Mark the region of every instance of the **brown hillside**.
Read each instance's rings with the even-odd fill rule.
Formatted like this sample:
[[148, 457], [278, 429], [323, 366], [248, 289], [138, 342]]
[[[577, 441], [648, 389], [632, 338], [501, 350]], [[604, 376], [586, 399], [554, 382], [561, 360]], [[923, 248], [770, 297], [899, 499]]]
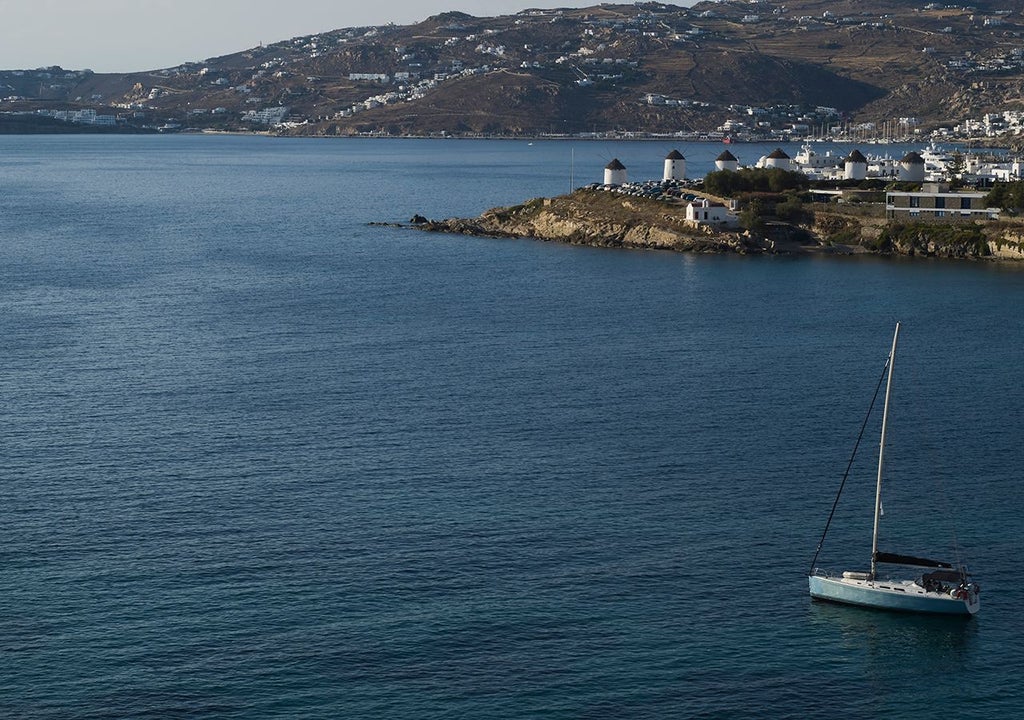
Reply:
[[789, 122], [807, 122], [815, 107], [838, 108], [843, 117], [810, 118], [810, 122], [877, 122], [910, 115], [927, 127], [1020, 106], [1024, 91], [1024, 0], [979, 4], [969, 8], [893, 0], [793, 0], [789, 2], [704, 2], [689, 8], [664, 3], [604, 4], [582, 9], [535, 9], [508, 16], [480, 18], [453, 12], [434, 16], [414, 25], [337, 29], [158, 71], [112, 75], [48, 68], [30, 71], [0, 71], [0, 93], [10, 95], [9, 108], [92, 108], [153, 124], [169, 122], [197, 128], [266, 129], [257, 113], [280, 106], [297, 134], [342, 134], [359, 132], [504, 134], [625, 130], [656, 132], [713, 129], [734, 112], [730, 105], [792, 106]]

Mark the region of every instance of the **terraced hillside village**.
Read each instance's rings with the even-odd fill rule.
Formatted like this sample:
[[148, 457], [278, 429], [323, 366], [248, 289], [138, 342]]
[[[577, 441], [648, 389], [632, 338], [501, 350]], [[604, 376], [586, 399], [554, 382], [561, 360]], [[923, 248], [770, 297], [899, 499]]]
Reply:
[[97, 74], [84, 69], [45, 68], [0, 70], [0, 129], [19, 132], [77, 129], [116, 131], [145, 128], [275, 132], [304, 135], [554, 135], [604, 133], [686, 133], [754, 139], [787, 133], [801, 137], [846, 131], [907, 137], [940, 128], [978, 136], [1016, 131], [1024, 106], [1024, 0], [995, 0], [968, 6], [909, 0], [792, 0], [785, 2], [701, 2], [689, 8], [665, 3], [602, 4], [583, 9], [535, 9], [501, 17], [479, 18], [451, 11], [412, 25], [333, 29], [176, 67], [125, 74]]

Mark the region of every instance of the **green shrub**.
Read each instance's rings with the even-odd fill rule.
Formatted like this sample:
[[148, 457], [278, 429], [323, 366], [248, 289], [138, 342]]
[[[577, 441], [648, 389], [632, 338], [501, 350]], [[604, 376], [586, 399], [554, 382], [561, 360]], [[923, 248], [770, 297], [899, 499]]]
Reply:
[[997, 182], [986, 196], [985, 201], [987, 207], [998, 207], [1010, 213], [1017, 214], [1024, 208], [1024, 182], [1018, 181], [1014, 182]]
[[792, 223], [806, 223], [813, 222], [814, 218], [814, 214], [805, 205], [801, 197], [795, 194], [789, 194], [783, 201], [776, 203], [774, 211], [775, 216], [781, 220]]
[[764, 219], [765, 210], [763, 201], [758, 198], [753, 198], [747, 203], [745, 208], [740, 212], [738, 218], [740, 226], [754, 234], [763, 235], [766, 229], [766, 225]]
[[708, 193], [723, 197], [735, 197], [740, 193], [763, 192], [779, 193], [789, 190], [807, 190], [810, 186], [810, 181], [804, 173], [783, 170], [779, 168], [744, 168], [737, 171], [723, 170], [710, 173], [704, 178], [704, 188]]

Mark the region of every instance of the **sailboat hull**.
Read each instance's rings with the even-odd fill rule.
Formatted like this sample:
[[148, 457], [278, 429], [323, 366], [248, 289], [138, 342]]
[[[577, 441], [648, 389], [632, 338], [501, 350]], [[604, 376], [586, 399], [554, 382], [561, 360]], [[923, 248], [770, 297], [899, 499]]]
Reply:
[[890, 581], [811, 575], [809, 579], [810, 594], [813, 599], [887, 610], [916, 613], [954, 615], [974, 615], [980, 607], [978, 593], [974, 592], [963, 598], [954, 597], [948, 592], [927, 591], [913, 581], [905, 580]]

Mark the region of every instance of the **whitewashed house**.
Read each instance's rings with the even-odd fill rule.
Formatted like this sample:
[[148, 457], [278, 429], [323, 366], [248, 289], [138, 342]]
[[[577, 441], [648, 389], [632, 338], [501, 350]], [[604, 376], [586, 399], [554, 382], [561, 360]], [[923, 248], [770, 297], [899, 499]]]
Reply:
[[705, 198], [699, 198], [687, 204], [686, 211], [686, 222], [693, 226], [733, 227], [737, 225], [737, 218], [724, 204], [710, 201]]

